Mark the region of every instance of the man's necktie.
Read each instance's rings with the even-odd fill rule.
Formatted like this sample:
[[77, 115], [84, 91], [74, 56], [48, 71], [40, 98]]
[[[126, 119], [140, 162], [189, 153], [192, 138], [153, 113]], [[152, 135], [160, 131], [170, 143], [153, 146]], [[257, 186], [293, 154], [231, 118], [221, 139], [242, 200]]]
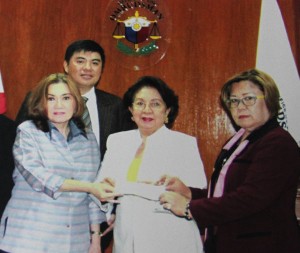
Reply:
[[82, 119], [85, 124], [86, 128], [91, 129], [92, 129], [91, 119], [90, 116], [88, 108], [86, 104], [88, 100], [88, 98], [83, 96], [81, 97], [83, 98], [85, 103], [84, 112], [82, 116]]
[[146, 139], [142, 141], [142, 142], [138, 148], [136, 152], [135, 156], [130, 166], [129, 167], [127, 174], [127, 181], [132, 182], [136, 182], [137, 180], [139, 169], [142, 161], [143, 153], [144, 152]]

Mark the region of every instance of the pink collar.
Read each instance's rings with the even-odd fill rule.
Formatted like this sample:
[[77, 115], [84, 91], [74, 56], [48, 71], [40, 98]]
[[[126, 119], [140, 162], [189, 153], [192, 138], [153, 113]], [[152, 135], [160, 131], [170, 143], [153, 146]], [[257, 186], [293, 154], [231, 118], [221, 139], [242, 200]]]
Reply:
[[[227, 172], [229, 167], [235, 158], [242, 152], [249, 142], [249, 140], [243, 140], [238, 146], [223, 166], [221, 170], [214, 190], [213, 197], [220, 197], [223, 195], [225, 179], [226, 175]], [[229, 150], [240, 138], [243, 135], [245, 131], [246, 130], [241, 128], [231, 139], [223, 148], [224, 149]], [[209, 193], [210, 191], [212, 189], [209, 189]]]

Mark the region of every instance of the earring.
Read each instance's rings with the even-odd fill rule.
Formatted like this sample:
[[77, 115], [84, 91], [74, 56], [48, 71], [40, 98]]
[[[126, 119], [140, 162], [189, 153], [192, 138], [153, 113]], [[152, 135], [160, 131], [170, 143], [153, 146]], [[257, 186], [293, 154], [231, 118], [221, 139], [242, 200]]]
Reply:
[[166, 125], [169, 121], [167, 115], [164, 122]]
[[131, 117], [131, 119], [134, 123], [134, 117]]

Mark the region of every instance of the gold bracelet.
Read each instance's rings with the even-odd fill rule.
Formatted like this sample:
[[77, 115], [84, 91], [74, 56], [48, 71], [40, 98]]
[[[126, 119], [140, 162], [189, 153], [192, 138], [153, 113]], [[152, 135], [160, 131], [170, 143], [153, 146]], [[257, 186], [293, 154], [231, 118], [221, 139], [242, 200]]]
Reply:
[[90, 233], [91, 235], [95, 235], [102, 236], [102, 232], [100, 231], [92, 231], [91, 229]]

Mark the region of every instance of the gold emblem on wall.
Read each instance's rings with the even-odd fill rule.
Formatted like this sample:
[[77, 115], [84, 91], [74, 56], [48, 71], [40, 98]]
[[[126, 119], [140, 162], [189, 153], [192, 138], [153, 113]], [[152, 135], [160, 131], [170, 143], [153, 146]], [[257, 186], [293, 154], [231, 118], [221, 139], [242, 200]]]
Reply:
[[[166, 7], [165, 1], [161, 0], [111, 0], [106, 11], [106, 15], [103, 28], [103, 34], [102, 41], [104, 37], [109, 45], [110, 51], [109, 49], [110, 54], [113, 54], [113, 59], [124, 67], [136, 70], [144, 69], [151, 66], [161, 60], [166, 53], [167, 48], [170, 41], [171, 20]], [[107, 37], [109, 33], [111, 37]]]
[[[139, 11], [135, 10], [135, 15], [130, 17], [125, 20], [121, 20], [117, 19], [117, 24], [115, 28], [113, 34], [113, 38], [117, 39], [117, 48], [122, 52], [126, 54], [133, 55], [142, 55], [149, 54], [158, 49], [158, 47], [156, 44], [156, 40], [161, 39], [161, 36], [159, 32], [158, 25], [158, 21], [156, 20], [151, 21], [146, 18], [148, 17], [143, 17], [139, 15]], [[124, 39], [130, 43], [134, 45], [134, 49], [121, 41]], [[140, 47], [143, 43], [148, 43], [141, 47]]]

